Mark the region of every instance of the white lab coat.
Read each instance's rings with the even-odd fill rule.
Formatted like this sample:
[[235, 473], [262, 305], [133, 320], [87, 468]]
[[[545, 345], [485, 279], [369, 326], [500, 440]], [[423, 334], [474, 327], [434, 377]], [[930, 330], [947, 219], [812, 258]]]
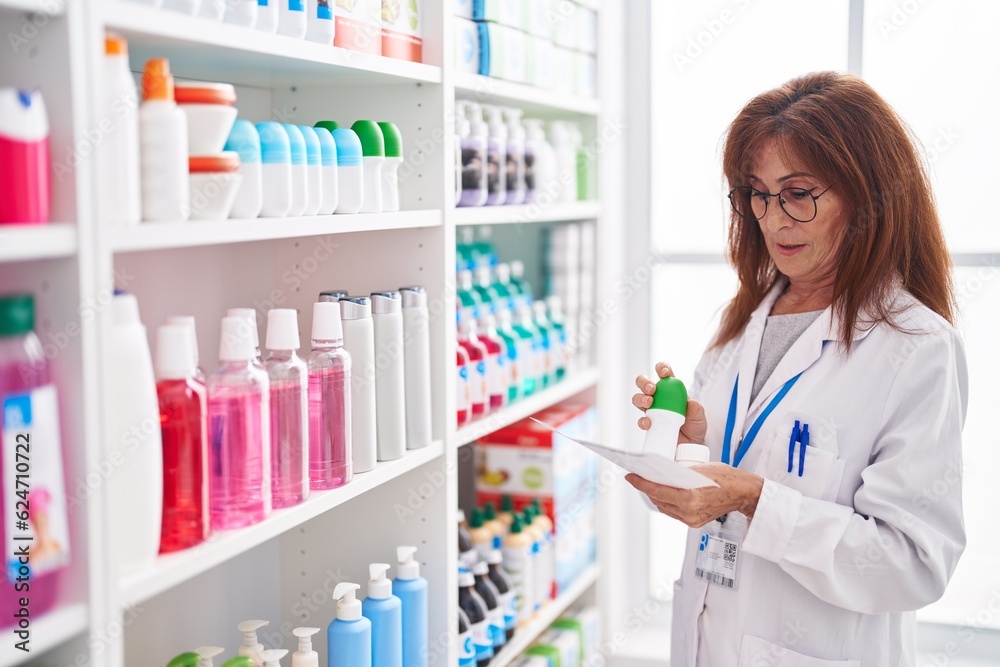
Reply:
[[[711, 461], [718, 461], [734, 380], [741, 376], [734, 434], [743, 434], [784, 383], [802, 370], [806, 371], [770, 416], [739, 467], [766, 478], [755, 516], [748, 525], [742, 514], [732, 513], [726, 525], [744, 533], [738, 590], [707, 584], [693, 574], [702, 529], [689, 530], [683, 572], [675, 585], [671, 667], [825, 667], [837, 665], [895, 667], [915, 664], [915, 610], [940, 598], [965, 546], [961, 485], [961, 435], [967, 407], [967, 370], [963, 345], [956, 331], [897, 284], [893, 297], [904, 334], [884, 324], [859, 324], [851, 356], [845, 356], [839, 342], [839, 318], [828, 308], [791, 347], [752, 404], [748, 406], [764, 323], [786, 282], [782, 281], [763, 299], [740, 338], [705, 354], [698, 367], [689, 394], [706, 408]], [[803, 477], [787, 474], [788, 443], [794, 418], [809, 422], [812, 436]]]

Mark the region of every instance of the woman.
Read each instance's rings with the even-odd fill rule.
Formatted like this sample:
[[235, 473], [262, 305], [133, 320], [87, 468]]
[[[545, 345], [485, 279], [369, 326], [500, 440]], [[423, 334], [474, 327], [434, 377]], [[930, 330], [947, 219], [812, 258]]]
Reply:
[[[962, 343], [954, 328], [950, 262], [927, 177], [911, 139], [897, 115], [867, 84], [854, 76], [826, 72], [803, 76], [749, 101], [729, 128], [724, 151], [724, 172], [733, 191], [728, 253], [741, 282], [715, 338], [696, 369], [680, 441], [708, 444], [714, 462], [696, 467], [719, 486], [687, 491], [660, 486], [630, 474], [628, 480], [666, 514], [690, 526], [683, 572], [675, 587], [671, 667], [786, 665], [817, 667], [830, 665], [897, 666], [915, 664], [915, 611], [941, 597], [965, 545], [961, 498], [961, 434], [967, 406], [967, 371]], [[633, 404], [642, 410], [650, 406], [654, 382], [640, 375]], [[659, 377], [673, 375], [668, 365], [657, 364]]]

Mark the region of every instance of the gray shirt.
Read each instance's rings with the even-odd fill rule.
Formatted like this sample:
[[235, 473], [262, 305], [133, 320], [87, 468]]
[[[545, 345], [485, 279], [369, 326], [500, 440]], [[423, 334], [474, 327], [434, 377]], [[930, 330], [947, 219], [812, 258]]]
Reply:
[[769, 315], [766, 320], [750, 398], [751, 404], [783, 357], [801, 335], [819, 316], [823, 310], [802, 313], [779, 315]]

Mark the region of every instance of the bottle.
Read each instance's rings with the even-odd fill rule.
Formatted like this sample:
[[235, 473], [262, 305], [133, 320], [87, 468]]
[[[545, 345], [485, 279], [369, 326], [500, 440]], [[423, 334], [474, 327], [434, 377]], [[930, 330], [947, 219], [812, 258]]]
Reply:
[[461, 318], [474, 320], [479, 318], [483, 311], [488, 311], [488, 306], [483, 304], [481, 296], [474, 286], [473, 279], [473, 273], [469, 270], [458, 271], [457, 278], [458, 287], [457, 292], [457, 297], [460, 307], [459, 313]]
[[307, 19], [303, 0], [279, 0], [279, 11], [277, 33], [297, 39], [303, 39], [307, 31]]
[[351, 128], [358, 136], [362, 145], [364, 174], [363, 178], [364, 188], [363, 204], [359, 212], [366, 213], [379, 213], [383, 211], [382, 192], [382, 171], [385, 160], [385, 148], [384, 139], [381, 128], [374, 121], [366, 120], [357, 120]]
[[420, 563], [413, 558], [418, 548], [411, 546], [398, 546], [397, 551], [397, 577], [393, 580], [392, 593], [400, 599], [402, 604], [403, 652], [403, 667], [427, 667], [428, 663], [429, 612], [428, 603], [428, 581], [420, 575]]
[[[59, 587], [64, 579], [63, 570], [69, 563], [70, 549], [63, 469], [64, 450], [61, 444], [58, 399], [43, 346], [34, 331], [35, 315], [35, 299], [29, 294], [7, 294], [0, 297], [0, 405], [3, 409], [2, 440], [10, 453], [0, 459], [0, 478], [12, 482], [0, 489], [0, 510], [4, 519], [0, 524], [0, 543], [13, 554], [16, 536], [27, 536], [22, 530], [12, 535], [14, 512], [23, 508], [17, 503], [27, 500], [15, 493], [16, 453], [26, 436], [30, 448], [32, 490], [27, 494], [29, 527], [34, 540], [31, 544], [30, 614], [44, 613], [56, 604]], [[17, 624], [24, 582], [18, 581], [19, 573], [0, 578], [0, 628], [9, 628]], [[138, 439], [137, 444], [149, 445]], [[42, 560], [40, 554], [49, 554]]]
[[205, 384], [206, 380], [206, 375], [204, 371], [200, 366], [195, 318], [189, 315], [171, 316], [167, 318], [166, 323], [168, 325], [181, 326], [188, 330], [190, 341], [190, 347], [192, 354], [192, 361], [194, 368], [194, 378], [200, 383]]
[[[254, 308], [231, 308], [227, 310], [227, 316], [242, 318], [246, 323], [246, 330], [252, 343], [254, 355], [251, 361], [254, 368], [263, 371], [266, 375], [266, 368], [263, 362], [259, 340], [259, 334], [257, 326], [256, 311]], [[270, 402], [265, 401], [265, 408]]]
[[549, 322], [554, 331], [557, 354], [555, 361], [555, 375], [556, 381], [561, 381], [570, 370], [571, 362], [571, 356], [568, 339], [568, 334], [562, 310], [562, 302], [560, 297], [554, 295], [546, 298], [545, 302], [549, 310]]
[[270, 649], [264, 651], [262, 655], [263, 661], [262, 667], [280, 667], [280, 660], [288, 654], [288, 649]]
[[336, 214], [356, 214], [361, 210], [365, 197], [365, 179], [363, 161], [363, 151], [361, 141], [353, 130], [345, 128], [339, 128], [332, 131], [337, 149], [338, 183], [339, 199]]
[[487, 361], [489, 356], [486, 346], [477, 338], [475, 321], [471, 319], [466, 319], [460, 322], [458, 344], [468, 353], [470, 361], [469, 372], [469, 382], [471, 390], [471, 411], [472, 419], [480, 418], [488, 412], [490, 383], [487, 371]]
[[163, 505], [159, 554], [169, 553], [192, 547], [207, 539], [209, 532], [207, 468], [207, 394], [205, 386], [195, 378], [195, 364], [191, 349], [191, 331], [185, 326], [166, 325], [157, 330], [156, 369], [163, 463]]
[[496, 317], [490, 313], [483, 318], [484, 324], [479, 328], [478, 339], [486, 348], [488, 354], [487, 361], [487, 374], [489, 378], [489, 385], [488, 390], [490, 411], [495, 411], [507, 405], [511, 384], [506, 343], [498, 334], [496, 328]]
[[318, 214], [323, 205], [323, 171], [320, 145], [318, 136], [311, 126], [298, 126], [305, 142], [306, 153], [307, 193], [307, 203], [303, 214], [309, 216]]
[[517, 290], [517, 286], [511, 283], [511, 274], [510, 265], [506, 263], [498, 263], [494, 271], [495, 280], [492, 286], [494, 291], [501, 298], [501, 309], [513, 310], [517, 305], [520, 294]]
[[362, 603], [356, 599], [356, 591], [361, 587], [354, 583], [342, 582], [336, 585], [332, 598], [337, 601], [337, 617], [329, 624], [327, 633], [328, 645], [327, 651], [328, 657], [327, 667], [372, 667], [372, 633], [371, 622], [362, 615]]
[[390, 566], [385, 563], [375, 563], [370, 565], [370, 579], [368, 585], [368, 595], [362, 602], [362, 614], [371, 621], [372, 649], [372, 667], [402, 667], [403, 663], [402, 601], [392, 593], [392, 582], [385, 576]]
[[[495, 314], [504, 304], [504, 300], [499, 292], [491, 280], [491, 269], [489, 265], [480, 265], [472, 273], [473, 278], [472, 287], [479, 295], [481, 302], [484, 304], [486, 312]], [[487, 313], [481, 313], [482, 316]]]
[[253, 366], [254, 354], [253, 340], [245, 318], [227, 317], [222, 320], [218, 369], [208, 377], [210, 493], [211, 526], [213, 530], [226, 530], [255, 524], [267, 517], [271, 508], [270, 452], [269, 430], [265, 425], [263, 408], [268, 392], [267, 376]]
[[403, 317], [401, 310], [400, 292], [376, 292], [371, 294], [372, 316], [375, 340], [375, 383], [377, 412], [377, 457], [379, 461], [395, 460], [403, 456], [406, 450], [405, 394]]
[[257, 22], [258, 8], [258, 0], [226, 0], [224, 22], [245, 27], [253, 28]]
[[453, 120], [454, 126], [454, 173], [453, 177], [454, 191], [454, 206], [458, 206], [462, 192], [462, 147], [461, 124], [468, 122], [462, 120], [456, 110]]
[[458, 545], [460, 561], [464, 562], [465, 554], [470, 553], [474, 553], [474, 545], [472, 544], [470, 535], [466, 526], [466, 517], [463, 509], [458, 509]]
[[195, 650], [199, 657], [198, 662], [198, 667], [213, 667], [215, 657], [223, 653], [224, 649], [219, 647], [204, 646], [206, 647], [200, 647]]
[[459, 667], [476, 667], [476, 652], [472, 634], [471, 623], [468, 616], [462, 608], [458, 608], [458, 645]]
[[378, 125], [382, 132], [384, 140], [385, 161], [382, 167], [381, 177], [382, 199], [382, 212], [396, 212], [400, 210], [399, 195], [398, 168], [403, 162], [403, 151], [401, 134], [397, 126], [390, 122], [379, 122]]
[[644, 437], [643, 453], [655, 452], [669, 459], [675, 458], [679, 432], [685, 420], [688, 398], [685, 383], [674, 377], [665, 377], [657, 382], [650, 407], [646, 410], [645, 415], [650, 421], [650, 426]]
[[458, 576], [459, 596], [459, 607], [468, 617], [470, 624], [476, 655], [476, 667], [487, 667], [494, 656], [493, 643], [489, 627], [488, 610], [485, 603], [474, 588], [475, 580], [471, 571], [464, 567], [460, 567]]
[[504, 204], [507, 194], [506, 176], [507, 127], [503, 122], [500, 109], [491, 105], [482, 105], [488, 123], [489, 137], [487, 153], [488, 179], [488, 194], [486, 205], [490, 206]]
[[521, 121], [523, 110], [509, 107], [500, 109], [505, 119], [508, 131], [506, 165], [507, 194], [504, 203], [508, 205], [515, 205], [524, 204], [526, 197], [526, 187], [525, 174], [526, 170], [525, 155], [526, 133]]
[[305, 36], [307, 40], [329, 46], [333, 45], [335, 33], [335, 23], [329, 0], [307, 0], [307, 28]]
[[551, 599], [555, 572], [554, 561], [554, 551], [551, 544], [551, 535], [547, 529], [551, 524], [547, 517], [541, 518], [542, 512], [539, 505], [533, 504], [525, 508], [525, 519], [526, 525], [530, 523], [530, 528], [533, 533], [538, 547], [535, 553], [535, 594], [536, 608]]
[[[256, 125], [261, 144], [262, 180], [262, 206], [259, 216], [264, 217], [284, 217], [288, 215], [292, 205], [292, 174], [290, 141], [287, 131], [279, 122], [263, 122]], [[274, 3], [278, 0], [268, 0]]]
[[238, 624], [238, 631], [243, 634], [242, 644], [238, 651], [239, 656], [251, 658], [257, 666], [263, 662], [264, 646], [258, 641], [257, 630], [270, 624], [265, 620], [248, 620]]
[[342, 299], [347, 298], [349, 295], [348, 291], [344, 290], [327, 290], [319, 293], [318, 300], [320, 302], [330, 302], [337, 303]]
[[339, 195], [337, 157], [337, 147], [330, 130], [317, 124], [313, 129], [317, 136], [320, 145], [322, 180], [322, 202], [319, 215], [329, 215], [334, 213], [339, 203]]
[[550, 135], [551, 143], [555, 157], [556, 167], [554, 189], [556, 193], [555, 201], [564, 202], [572, 202], [577, 200], [578, 190], [577, 152], [573, 140], [572, 131], [567, 122], [563, 121], [551, 121], [550, 126]]
[[142, 104], [139, 110], [141, 181], [141, 201], [144, 221], [179, 221], [187, 219], [189, 211], [189, 194], [187, 124], [186, 116], [174, 101], [173, 78], [166, 58], [154, 58], [146, 63], [142, 79]]
[[537, 201], [539, 195], [545, 193], [553, 196], [558, 185], [558, 169], [555, 151], [546, 139], [544, 128], [544, 121], [537, 119], [527, 119], [523, 121], [526, 133], [525, 159], [526, 202], [531, 203]]
[[521, 330], [528, 332], [532, 338], [532, 345], [533, 357], [535, 362], [533, 375], [535, 379], [535, 389], [540, 390], [546, 388], [549, 384], [549, 371], [551, 362], [549, 342], [546, 332], [538, 328], [533, 317], [533, 310], [531, 306], [523, 303], [517, 308], [517, 327]]
[[4, 192], [0, 199], [0, 224], [42, 224], [49, 222], [51, 193], [50, 175], [50, 129], [43, 98], [39, 91], [26, 91], [6, 87], [0, 89], [0, 180], [4, 185]]
[[525, 397], [534, 392], [534, 364], [531, 334], [523, 336], [513, 327], [511, 311], [506, 309], [499, 312], [497, 332], [505, 342], [508, 356], [508, 366], [511, 384], [508, 396], [509, 401]]
[[457, 407], [456, 424], [460, 427], [468, 423], [471, 419], [471, 391], [469, 379], [469, 366], [471, 363], [467, 351], [459, 344], [456, 351], [457, 363], [456, 367], [457, 371], [456, 382], [456, 401]]
[[[483, 526], [493, 535], [492, 545], [492, 549], [501, 549], [503, 537], [507, 534], [507, 526], [501, 521], [498, 518], [495, 511], [495, 504], [491, 501], [487, 501], [483, 507]], [[488, 551], [483, 554], [484, 558], [488, 555]]]
[[226, 12], [226, 5], [229, 0], [200, 0], [198, 7], [197, 16], [214, 21], [222, 21]]
[[531, 306], [535, 324], [543, 338], [543, 345], [547, 352], [546, 377], [545, 385], [552, 385], [561, 377], [565, 375], [565, 365], [559, 339], [559, 334], [549, 321], [547, 314], [547, 307], [545, 301], [535, 301]]
[[[309, 193], [309, 182], [306, 158], [306, 151], [305, 140], [300, 129], [293, 124], [285, 123], [283, 126], [289, 138], [291, 170], [291, 205], [287, 213], [288, 217], [298, 217], [304, 215], [308, 203]], [[287, 0], [288, 3], [296, 0]]]
[[489, 194], [488, 157], [489, 129], [483, 120], [481, 105], [470, 101], [462, 100], [455, 103], [459, 117], [459, 129], [462, 157], [462, 193], [457, 206], [485, 206]]
[[512, 291], [516, 290], [519, 298], [518, 304], [530, 304], [533, 299], [533, 292], [529, 283], [524, 277], [525, 271], [523, 262], [519, 260], [515, 260], [509, 263], [510, 271], [510, 283]]
[[313, 490], [323, 490], [336, 488], [350, 482], [353, 476], [352, 451], [352, 411], [351, 394], [352, 358], [344, 348], [344, 337], [340, 306], [334, 302], [321, 302], [313, 304], [312, 349], [309, 358], [309, 448], [310, 483]]
[[430, 333], [426, 290], [421, 286], [401, 287], [404, 342], [403, 356], [405, 381], [407, 449], [411, 450], [425, 447], [431, 443], [433, 436], [432, 427]]
[[500, 594], [496, 587], [489, 578], [489, 565], [483, 560], [479, 560], [472, 568], [475, 582], [474, 588], [483, 600], [487, 608], [487, 618], [489, 630], [495, 653], [499, 651], [506, 643], [506, 629], [503, 609], [500, 603]]
[[370, 298], [362, 296], [343, 299], [339, 302], [343, 324], [344, 346], [352, 359], [351, 394], [352, 459], [354, 473], [366, 472], [375, 468], [377, 457], [377, 431], [374, 336]]
[[320, 628], [308, 627], [298, 627], [293, 630], [293, 634], [298, 640], [298, 648], [292, 657], [292, 667], [319, 667], [319, 662], [318, 653], [312, 649], [312, 636], [321, 631]]
[[515, 635], [517, 623], [517, 611], [514, 586], [511, 578], [504, 570], [502, 566], [503, 558], [500, 550], [495, 549], [488, 554], [486, 559], [489, 569], [489, 577], [499, 593], [499, 602], [503, 613], [504, 621], [505, 636], [508, 641]]
[[110, 400], [107, 420], [110, 449], [107, 460], [122, 460], [109, 480], [112, 525], [120, 566], [125, 573], [151, 566], [159, 550], [163, 504], [163, 456], [159, 407], [152, 361], [147, 342], [146, 329], [141, 322], [136, 296], [120, 292], [111, 301], [111, 331], [108, 339], [109, 363], [106, 369]]
[[123, 37], [108, 32], [105, 36], [105, 56], [104, 60], [106, 117], [113, 123], [113, 128], [105, 138], [102, 150], [103, 164], [105, 208], [104, 215], [110, 225], [121, 226], [138, 224], [142, 217], [140, 175], [138, 103], [138, 93], [129, 64], [127, 42]]
[[[226, 660], [220, 667], [261, 667], [261, 663], [256, 662], [251, 658], [243, 656], [239, 656]], [[206, 667], [211, 667], [211, 663], [207, 663]]]
[[261, 163], [261, 140], [256, 128], [249, 120], [236, 120], [223, 150], [239, 153], [240, 165], [239, 172], [242, 178], [230, 215], [231, 218], [255, 218], [260, 215], [263, 204], [263, 167]]
[[523, 624], [530, 620], [534, 612], [534, 594], [535, 588], [533, 567], [534, 563], [533, 552], [534, 540], [524, 529], [523, 518], [519, 515], [515, 515], [509, 532], [504, 540], [502, 549], [503, 565], [514, 584], [515, 596], [518, 614], [518, 625]]
[[512, 524], [514, 516], [514, 505], [512, 496], [506, 494], [502, 496], [501, 503], [501, 510], [497, 517], [505, 527], [504, 530], [506, 534]]
[[295, 506], [308, 498], [310, 488], [308, 427], [309, 423], [309, 374], [306, 364], [297, 354], [299, 343], [297, 312], [293, 309], [276, 309], [268, 311], [266, 344], [269, 352], [266, 363], [269, 378], [272, 504], [273, 509]]
[[266, 33], [276, 33], [279, 21], [279, 10], [278, 5], [281, 0], [257, 0], [258, 4], [257, 18], [254, 28]]
[[480, 508], [474, 508], [471, 513], [468, 523], [470, 538], [474, 547], [477, 551], [480, 557], [484, 557], [495, 548], [494, 545], [495, 536], [493, 532], [485, 526], [485, 519], [483, 510]]

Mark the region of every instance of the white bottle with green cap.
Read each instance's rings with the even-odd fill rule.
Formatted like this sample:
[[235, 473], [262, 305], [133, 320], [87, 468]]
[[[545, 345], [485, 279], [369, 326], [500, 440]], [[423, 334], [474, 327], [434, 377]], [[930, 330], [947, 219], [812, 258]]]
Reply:
[[369, 120], [358, 120], [353, 124], [351, 129], [357, 134], [361, 142], [363, 158], [364, 174], [364, 193], [360, 213], [381, 213], [383, 209], [382, 194], [382, 170], [385, 160], [385, 152], [384, 137], [381, 129], [376, 122]]
[[384, 141], [385, 161], [382, 167], [382, 212], [395, 212], [400, 210], [399, 197], [398, 170], [403, 161], [403, 151], [401, 134], [397, 126], [390, 122], [378, 122], [379, 127], [382, 131]]
[[665, 377], [657, 382], [651, 405], [645, 412], [650, 421], [650, 427], [646, 432], [643, 449], [644, 453], [655, 453], [674, 460], [679, 431], [685, 420], [688, 397], [685, 385], [679, 380], [673, 377]]

